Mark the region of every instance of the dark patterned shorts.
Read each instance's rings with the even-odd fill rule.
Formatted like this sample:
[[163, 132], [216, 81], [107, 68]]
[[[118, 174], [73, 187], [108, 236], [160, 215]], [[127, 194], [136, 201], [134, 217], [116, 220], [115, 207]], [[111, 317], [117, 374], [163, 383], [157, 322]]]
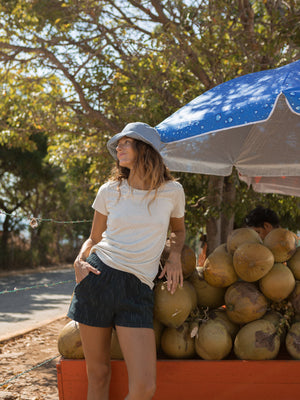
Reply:
[[68, 317], [80, 323], [96, 327], [107, 327], [116, 326], [153, 328], [153, 309], [154, 301], [153, 292], [149, 286], [141, 282], [135, 275], [112, 268], [103, 263], [96, 254], [92, 253], [85, 261], [102, 272], [98, 275], [91, 273], [75, 286], [74, 292], [68, 313]]

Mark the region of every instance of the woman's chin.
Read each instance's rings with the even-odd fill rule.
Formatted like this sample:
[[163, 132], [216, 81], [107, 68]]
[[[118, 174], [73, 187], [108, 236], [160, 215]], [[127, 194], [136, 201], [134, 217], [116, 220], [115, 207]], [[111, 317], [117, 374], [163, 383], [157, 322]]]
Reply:
[[122, 167], [126, 168], [131, 169], [131, 163], [125, 161], [119, 160], [119, 165]]

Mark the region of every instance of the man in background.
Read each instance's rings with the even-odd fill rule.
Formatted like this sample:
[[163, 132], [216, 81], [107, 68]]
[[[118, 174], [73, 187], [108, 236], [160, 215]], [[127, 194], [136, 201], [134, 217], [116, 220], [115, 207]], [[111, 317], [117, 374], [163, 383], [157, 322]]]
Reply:
[[250, 212], [245, 218], [245, 224], [249, 227], [253, 228], [260, 236], [262, 241], [268, 233], [273, 229], [280, 227], [279, 218], [277, 214], [273, 210], [260, 206], [258, 206]]

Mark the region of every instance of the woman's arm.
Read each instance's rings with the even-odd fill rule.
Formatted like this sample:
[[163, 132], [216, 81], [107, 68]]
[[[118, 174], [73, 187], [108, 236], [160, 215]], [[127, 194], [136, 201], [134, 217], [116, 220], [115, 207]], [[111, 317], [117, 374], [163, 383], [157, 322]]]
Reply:
[[178, 285], [183, 286], [183, 277], [181, 259], [181, 254], [182, 250], [185, 240], [185, 232], [184, 217], [181, 218], [171, 218], [170, 221], [171, 234], [170, 235], [170, 251], [169, 256], [161, 273], [159, 276], [161, 279], [165, 274], [167, 278], [167, 287], [172, 295], [175, 291]]
[[93, 267], [85, 261], [89, 254], [92, 247], [96, 244], [102, 239], [102, 235], [106, 228], [107, 216], [95, 211], [92, 225], [91, 233], [89, 237], [83, 244], [80, 250], [78, 255], [75, 260], [74, 265], [76, 280], [77, 284], [87, 276], [89, 272], [92, 272], [99, 275], [99, 271]]

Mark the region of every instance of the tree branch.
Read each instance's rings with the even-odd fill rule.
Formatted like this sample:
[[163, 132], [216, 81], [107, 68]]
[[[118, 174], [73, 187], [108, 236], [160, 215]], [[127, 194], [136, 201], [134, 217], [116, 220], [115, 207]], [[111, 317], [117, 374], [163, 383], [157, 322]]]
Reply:
[[57, 69], [61, 71], [64, 75], [72, 84], [75, 90], [79, 97], [81, 105], [91, 119], [96, 120], [100, 120], [104, 125], [106, 127], [116, 133], [120, 128], [117, 124], [107, 118], [99, 111], [93, 109], [89, 104], [85, 97], [84, 92], [82, 88], [75, 78], [63, 64], [57, 58], [52, 52], [43, 47], [38, 48], [34, 48], [22, 46], [17, 46], [5, 43], [0, 43], [0, 48], [4, 48], [16, 51], [16, 55], [21, 52], [28, 53], [32, 53], [42, 55], [42, 57], [48, 59]]

